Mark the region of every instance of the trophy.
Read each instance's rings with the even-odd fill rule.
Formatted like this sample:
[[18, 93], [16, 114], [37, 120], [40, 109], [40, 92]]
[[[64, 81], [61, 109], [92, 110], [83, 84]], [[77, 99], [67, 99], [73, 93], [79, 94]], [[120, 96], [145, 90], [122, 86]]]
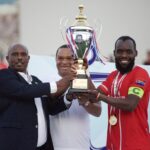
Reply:
[[73, 50], [74, 56], [77, 60], [77, 78], [72, 81], [70, 90], [68, 91], [71, 92], [86, 92], [88, 88], [88, 77], [86, 73], [86, 67], [84, 66], [84, 62], [87, 58], [89, 51], [93, 45], [94, 42], [96, 42], [93, 28], [88, 25], [86, 16], [83, 13], [83, 9], [84, 9], [83, 5], [80, 5], [79, 8], [79, 14], [76, 18], [76, 21], [74, 25], [67, 28], [66, 31], [66, 38], [68, 42], [70, 48]]

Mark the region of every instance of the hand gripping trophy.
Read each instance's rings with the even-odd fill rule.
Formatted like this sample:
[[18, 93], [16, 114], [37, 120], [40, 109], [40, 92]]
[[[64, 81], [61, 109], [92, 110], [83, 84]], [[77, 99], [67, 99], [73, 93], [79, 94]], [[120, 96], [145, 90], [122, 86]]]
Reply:
[[[79, 8], [79, 14], [76, 18], [76, 21], [74, 25], [67, 28], [66, 31], [66, 36], [68, 43], [70, 47], [73, 51], [76, 59], [77, 59], [77, 78], [73, 80], [69, 92], [86, 92], [88, 88], [88, 78], [86, 72], [86, 68], [84, 65], [85, 61], [87, 60], [87, 56], [91, 48], [95, 48], [97, 46], [96, 44], [95, 33], [93, 29], [93, 28], [88, 25], [86, 16], [83, 13], [83, 9], [84, 9], [83, 5], [80, 5]], [[101, 58], [99, 57], [98, 57], [96, 58]], [[95, 43], [95, 47], [94, 46]], [[98, 53], [97, 54], [98, 56]]]

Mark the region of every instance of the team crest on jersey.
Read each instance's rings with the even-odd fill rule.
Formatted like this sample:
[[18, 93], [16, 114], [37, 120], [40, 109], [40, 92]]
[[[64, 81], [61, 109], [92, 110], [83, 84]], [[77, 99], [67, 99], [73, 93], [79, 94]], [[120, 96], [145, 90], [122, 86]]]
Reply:
[[145, 81], [137, 80], [136, 79], [136, 84], [142, 86], [144, 86], [145, 85]]

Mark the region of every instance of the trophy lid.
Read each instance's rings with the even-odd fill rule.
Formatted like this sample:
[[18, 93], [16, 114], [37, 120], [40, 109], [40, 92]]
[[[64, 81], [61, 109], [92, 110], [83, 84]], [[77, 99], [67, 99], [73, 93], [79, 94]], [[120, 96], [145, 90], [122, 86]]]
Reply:
[[79, 7], [79, 14], [76, 18], [75, 17], [76, 21], [74, 24], [74, 26], [89, 26], [88, 21], [87, 23], [87, 18], [83, 13], [84, 6], [83, 5], [79, 5], [78, 9]]

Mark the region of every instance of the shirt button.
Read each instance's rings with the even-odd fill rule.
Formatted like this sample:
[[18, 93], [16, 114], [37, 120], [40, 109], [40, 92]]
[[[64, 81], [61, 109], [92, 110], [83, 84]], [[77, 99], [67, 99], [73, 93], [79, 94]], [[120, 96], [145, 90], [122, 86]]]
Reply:
[[35, 128], [38, 128], [38, 125], [35, 125]]

